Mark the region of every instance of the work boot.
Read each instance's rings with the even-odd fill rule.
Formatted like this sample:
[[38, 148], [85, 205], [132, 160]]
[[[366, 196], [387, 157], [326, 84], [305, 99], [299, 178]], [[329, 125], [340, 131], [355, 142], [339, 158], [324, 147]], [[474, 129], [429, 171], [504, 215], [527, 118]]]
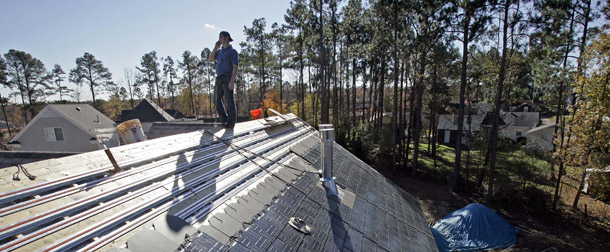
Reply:
[[221, 125], [225, 128], [232, 129], [233, 129], [235, 125], [235, 123], [233, 122], [226, 122]]

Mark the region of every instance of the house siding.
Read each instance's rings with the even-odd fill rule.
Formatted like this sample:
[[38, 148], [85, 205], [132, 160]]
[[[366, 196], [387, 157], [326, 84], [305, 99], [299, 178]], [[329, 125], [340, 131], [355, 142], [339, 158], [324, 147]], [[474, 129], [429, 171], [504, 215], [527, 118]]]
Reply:
[[[451, 146], [455, 146], [456, 143], [458, 138], [458, 132], [455, 130], [438, 130], [437, 141], [438, 143], [447, 145]], [[448, 131], [450, 132], [450, 136], [449, 141], [447, 144], [445, 141], [445, 132], [446, 132]]]
[[[15, 140], [20, 142], [21, 148], [16, 149], [20, 151], [47, 151], [51, 150], [59, 152], [84, 152], [97, 150], [99, 145], [90, 143], [91, 136], [78, 127], [62, 117], [44, 117], [39, 119], [30, 127], [27, 132]], [[62, 128], [64, 139], [65, 140], [52, 142], [46, 141], [44, 130], [44, 128]]]
[[[531, 128], [532, 127], [524, 126], [509, 126], [505, 128], [500, 130], [500, 135], [508, 138], [515, 142], [519, 140], [519, 138], [525, 138], [526, 136], [526, 132], [530, 130]], [[521, 131], [521, 136], [517, 136], [517, 131]]]
[[552, 151], [553, 147], [553, 145], [554, 127], [551, 127], [528, 133], [527, 136], [527, 141], [526, 146], [529, 148], [538, 148], [543, 150]]

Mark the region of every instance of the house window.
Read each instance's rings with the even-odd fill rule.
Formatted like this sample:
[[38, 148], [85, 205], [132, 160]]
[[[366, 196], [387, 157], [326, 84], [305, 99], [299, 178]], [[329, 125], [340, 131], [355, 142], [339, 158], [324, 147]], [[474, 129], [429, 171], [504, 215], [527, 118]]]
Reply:
[[520, 130], [516, 130], [516, 136], [522, 136], [522, 131]]
[[64, 139], [63, 132], [62, 128], [44, 128], [45, 133], [46, 141], [52, 142], [57, 141], [63, 141]]

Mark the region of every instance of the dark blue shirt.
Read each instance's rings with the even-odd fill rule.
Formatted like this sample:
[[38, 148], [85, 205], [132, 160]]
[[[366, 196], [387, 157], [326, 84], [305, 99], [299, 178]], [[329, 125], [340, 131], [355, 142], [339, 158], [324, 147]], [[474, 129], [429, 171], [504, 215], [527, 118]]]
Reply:
[[233, 49], [231, 45], [227, 47], [216, 51], [215, 59], [217, 64], [216, 67], [216, 72], [217, 76], [221, 76], [227, 74], [231, 74], [234, 65], [238, 65], [239, 57], [237, 51]]

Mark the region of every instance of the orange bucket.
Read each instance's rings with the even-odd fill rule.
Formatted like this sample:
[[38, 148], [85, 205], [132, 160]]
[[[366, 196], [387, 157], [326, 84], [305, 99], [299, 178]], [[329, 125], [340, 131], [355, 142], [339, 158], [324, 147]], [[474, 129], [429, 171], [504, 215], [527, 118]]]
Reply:
[[252, 118], [253, 120], [260, 119], [261, 111], [260, 109], [254, 109], [256, 110], [251, 110], [250, 112], [252, 116]]

